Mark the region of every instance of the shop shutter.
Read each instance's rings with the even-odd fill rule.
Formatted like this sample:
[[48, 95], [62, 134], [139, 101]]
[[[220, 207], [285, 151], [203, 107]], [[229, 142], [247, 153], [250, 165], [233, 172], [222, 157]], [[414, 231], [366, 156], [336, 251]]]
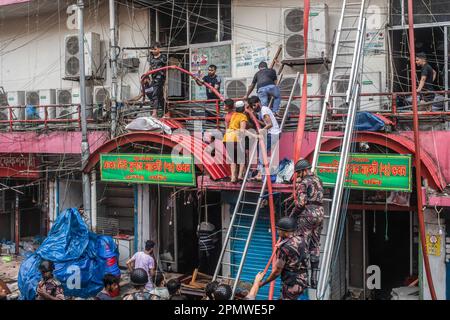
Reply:
[[[272, 254], [272, 238], [270, 228], [270, 224], [269, 215], [266, 210], [262, 210], [259, 216], [252, 238], [247, 255], [240, 281], [252, 283], [256, 274], [264, 269]], [[257, 298], [259, 300], [267, 300], [270, 286], [269, 284], [259, 290]], [[245, 244], [243, 241], [233, 241], [231, 244], [232, 250], [243, 251]], [[281, 290], [280, 278], [277, 278], [274, 293], [274, 300], [278, 299], [281, 294], [280, 290]], [[241, 225], [250, 227], [252, 219], [251, 217], [241, 217], [240, 223]], [[240, 254], [234, 253], [231, 258], [233, 263], [236, 263], [233, 261], [240, 261]], [[237, 237], [246, 237], [248, 233], [244, 231], [242, 234], [236, 234]], [[232, 274], [236, 276], [237, 269], [233, 267]], [[271, 273], [271, 267], [267, 274], [267, 276]], [[247, 213], [253, 213], [249, 209]]]

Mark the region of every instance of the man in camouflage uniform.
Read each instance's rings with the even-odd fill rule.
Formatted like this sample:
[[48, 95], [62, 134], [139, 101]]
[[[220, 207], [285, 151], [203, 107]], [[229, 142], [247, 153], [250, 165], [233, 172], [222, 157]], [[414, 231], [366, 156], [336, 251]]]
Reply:
[[297, 198], [295, 202], [295, 206], [290, 215], [297, 220], [297, 227], [296, 234], [305, 238], [309, 255], [311, 268], [311, 288], [317, 288], [317, 282], [319, 266], [320, 252], [320, 237], [323, 226], [324, 215], [323, 200], [323, 185], [321, 180], [315, 174], [310, 171], [311, 165], [306, 159], [300, 159], [295, 166], [295, 170], [297, 173], [297, 181], [296, 192]]
[[276, 262], [272, 272], [265, 281], [260, 282], [259, 286], [261, 287], [274, 280], [281, 274], [282, 286], [282, 300], [297, 300], [302, 293], [307, 288], [308, 284], [307, 263], [308, 259], [306, 244], [303, 237], [299, 235], [295, 235], [296, 227], [296, 222], [294, 218], [290, 217], [284, 217], [279, 220], [277, 226], [278, 231], [281, 241], [278, 246], [276, 254]]
[[149, 279], [146, 270], [141, 268], [137, 268], [132, 271], [130, 277], [130, 281], [133, 286], [133, 290], [126, 294], [123, 298], [123, 300], [153, 300], [153, 295], [148, 291], [147, 291], [145, 287]]
[[38, 283], [37, 290], [36, 300], [65, 300], [64, 293], [61, 283], [55, 279], [53, 275], [54, 267], [53, 262], [44, 260], [40, 263], [39, 270], [42, 275], [42, 280]]

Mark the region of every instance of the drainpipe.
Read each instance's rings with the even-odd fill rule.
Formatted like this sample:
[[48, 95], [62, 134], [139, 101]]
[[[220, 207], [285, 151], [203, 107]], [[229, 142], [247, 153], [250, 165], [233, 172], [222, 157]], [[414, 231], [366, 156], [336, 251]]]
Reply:
[[18, 255], [19, 255], [19, 250], [20, 236], [19, 231], [20, 233], [20, 227], [19, 229], [20, 223], [20, 219], [19, 200], [19, 195], [16, 191], [15, 198], [15, 254]]
[[111, 104], [111, 138], [115, 137], [117, 129], [117, 95], [118, 91], [117, 76], [117, 59], [118, 55], [117, 36], [116, 13], [116, 7], [115, 0], [109, 0], [109, 7], [110, 29], [110, 55], [111, 77], [111, 98], [110, 96]]
[[419, 226], [421, 245], [425, 270], [431, 296], [433, 300], [437, 300], [432, 278], [426, 244], [425, 229], [423, 206], [422, 199], [421, 166], [421, 154], [420, 139], [419, 126], [416, 85], [415, 45], [414, 25], [413, 16], [413, 0], [408, 0], [408, 13], [409, 35], [410, 62], [411, 72], [412, 95], [414, 131], [415, 153], [416, 182], [417, 202], [417, 206]]
[[95, 234], [96, 230], [97, 224], [97, 201], [96, 182], [96, 170], [92, 170], [91, 173], [91, 202], [92, 218], [92, 222], [91, 220], [92, 226], [92, 230]]
[[80, 89], [81, 111], [81, 127], [82, 131], [81, 154], [82, 166], [81, 164], [82, 176], [83, 204], [85, 213], [89, 220], [88, 226], [92, 227], [91, 206], [89, 173], [84, 172], [83, 170], [89, 158], [89, 145], [87, 135], [86, 105], [86, 95], [85, 62], [84, 51], [85, 53], [84, 44], [84, 0], [78, 0], [77, 4], [78, 8], [79, 45], [80, 53], [79, 57], [80, 65]]

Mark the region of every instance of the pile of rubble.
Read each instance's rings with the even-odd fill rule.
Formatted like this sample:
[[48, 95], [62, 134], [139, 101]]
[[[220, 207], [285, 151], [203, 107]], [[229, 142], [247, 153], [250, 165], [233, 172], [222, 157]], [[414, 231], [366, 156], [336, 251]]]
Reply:
[[0, 258], [0, 290], [5, 290], [7, 294], [7, 300], [17, 300], [20, 294], [18, 286], [18, 274], [19, 270], [23, 257], [19, 256], [18, 257], [10, 255], [2, 255]]

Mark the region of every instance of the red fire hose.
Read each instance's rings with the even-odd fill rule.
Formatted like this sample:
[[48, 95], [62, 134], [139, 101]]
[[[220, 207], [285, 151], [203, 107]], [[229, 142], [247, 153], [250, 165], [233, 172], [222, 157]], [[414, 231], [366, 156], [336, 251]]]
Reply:
[[[269, 200], [270, 219], [271, 225], [272, 240], [273, 252], [272, 257], [269, 262], [272, 261], [273, 266], [275, 262], [273, 258], [276, 251], [276, 240], [275, 217], [275, 210], [273, 198], [273, 191], [270, 172], [268, 159], [267, 158], [266, 147], [263, 139], [259, 139], [259, 144], [262, 151], [263, 157], [263, 162], [265, 169], [267, 184]], [[197, 78], [194, 74], [184, 69], [177, 66], [166, 66], [158, 69], [151, 70], [143, 74], [141, 78], [154, 73], [165, 70], [172, 69], [178, 70], [194, 78]], [[203, 81], [203, 85], [210, 89], [222, 102], [224, 98], [214, 87], [207, 83]], [[270, 285], [269, 296], [269, 300], [273, 300], [274, 287], [275, 283], [273, 281]], [[257, 128], [258, 132], [261, 129], [258, 121], [253, 113], [249, 113], [251, 117]]]
[[410, 62], [411, 72], [412, 95], [413, 115], [414, 138], [415, 142], [415, 156], [417, 204], [419, 226], [421, 245], [422, 250], [426, 276], [431, 296], [433, 300], [437, 299], [431, 273], [425, 235], [425, 228], [422, 198], [421, 167], [421, 153], [420, 140], [419, 127], [416, 84], [415, 46], [413, 6], [413, 0], [408, 0], [408, 13], [409, 35]]

